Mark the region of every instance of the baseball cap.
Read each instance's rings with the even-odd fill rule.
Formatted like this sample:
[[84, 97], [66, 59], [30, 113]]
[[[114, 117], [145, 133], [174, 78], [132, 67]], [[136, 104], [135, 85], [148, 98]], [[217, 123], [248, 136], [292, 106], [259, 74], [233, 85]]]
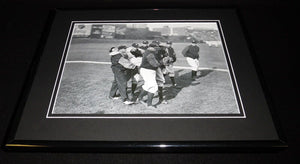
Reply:
[[150, 42], [146, 41], [141, 42], [144, 44], [148, 44]]
[[122, 45], [118, 47], [118, 50], [122, 49], [126, 49], [128, 47], [124, 45]]
[[150, 51], [155, 52], [157, 50], [153, 47], [148, 47], [147, 50]]
[[149, 44], [149, 47], [158, 47], [158, 44], [152, 42], [152, 43]]
[[157, 40], [153, 40], [155, 41], [152, 41], [152, 43], [156, 43], [158, 46], [160, 43], [161, 42]]
[[136, 43], [134, 43], [133, 42], [132, 47], [138, 48], [140, 46]]

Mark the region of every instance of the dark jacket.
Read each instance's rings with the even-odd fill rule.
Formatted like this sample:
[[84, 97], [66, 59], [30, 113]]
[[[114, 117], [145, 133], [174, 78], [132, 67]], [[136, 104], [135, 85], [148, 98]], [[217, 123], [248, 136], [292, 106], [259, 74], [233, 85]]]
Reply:
[[188, 57], [195, 59], [199, 59], [199, 54], [200, 48], [197, 46], [190, 45], [185, 48], [184, 49], [182, 52], [183, 56]]
[[173, 60], [174, 63], [176, 60], [176, 54], [173, 48], [172, 47], [168, 47], [167, 50], [169, 58], [170, 56]]
[[155, 55], [157, 60], [160, 61], [165, 57], [167, 57], [167, 53], [164, 47], [155, 47], [157, 53]]
[[154, 48], [150, 47], [145, 51], [144, 57], [143, 55], [141, 66], [139, 67], [147, 69], [155, 70], [161, 65], [157, 60], [155, 55], [155, 51]]

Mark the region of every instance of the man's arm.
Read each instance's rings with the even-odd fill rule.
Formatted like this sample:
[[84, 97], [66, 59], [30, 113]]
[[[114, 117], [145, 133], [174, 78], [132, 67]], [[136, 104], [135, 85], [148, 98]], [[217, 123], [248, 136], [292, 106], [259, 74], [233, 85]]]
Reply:
[[174, 48], [171, 47], [172, 51], [172, 53], [170, 57], [172, 58], [172, 62], [176, 62], [176, 54]]
[[182, 51], [183, 56], [186, 57], [186, 54], [189, 48], [189, 46], [185, 47]]

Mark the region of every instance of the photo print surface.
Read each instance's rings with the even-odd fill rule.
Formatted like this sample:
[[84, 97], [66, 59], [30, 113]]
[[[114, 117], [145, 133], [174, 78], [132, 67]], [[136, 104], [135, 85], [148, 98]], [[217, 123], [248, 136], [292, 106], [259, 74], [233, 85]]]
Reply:
[[178, 22], [130, 22], [130, 23], [89, 21], [72, 22], [61, 64], [46, 118], [99, 117], [182, 117], [195, 117], [246, 118], [234, 74], [234, 70], [231, 65], [230, 57], [223, 34], [220, 21]]

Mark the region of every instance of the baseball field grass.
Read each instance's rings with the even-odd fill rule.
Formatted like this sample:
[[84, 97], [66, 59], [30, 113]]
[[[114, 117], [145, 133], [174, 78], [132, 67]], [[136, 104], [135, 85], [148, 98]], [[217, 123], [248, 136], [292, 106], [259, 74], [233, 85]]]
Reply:
[[[222, 47], [210, 47], [205, 44], [200, 44], [200, 66], [203, 67], [201, 74], [195, 81], [191, 81], [191, 71], [184, 57], [182, 56], [181, 51], [189, 43], [174, 43], [173, 46], [177, 55], [177, 60], [175, 64], [175, 77], [178, 87], [172, 87], [169, 77], [166, 77], [166, 82], [164, 88], [164, 95], [169, 104], [158, 104], [157, 93], [154, 98], [153, 103], [157, 105], [157, 109], [147, 109], [144, 105], [140, 104], [127, 105], [123, 104], [121, 100], [110, 100], [108, 96], [113, 78], [113, 74], [110, 67], [110, 58], [108, 54], [109, 48], [113, 46], [124, 45], [128, 46], [134, 42], [141, 43], [141, 41], [133, 40], [109, 40], [73, 39], [70, 45], [62, 77], [59, 84], [59, 88], [52, 113], [55, 114], [235, 114], [239, 113], [235, 95], [223, 52]], [[136, 99], [143, 82], [140, 82], [134, 95], [128, 94], [131, 98]]]

